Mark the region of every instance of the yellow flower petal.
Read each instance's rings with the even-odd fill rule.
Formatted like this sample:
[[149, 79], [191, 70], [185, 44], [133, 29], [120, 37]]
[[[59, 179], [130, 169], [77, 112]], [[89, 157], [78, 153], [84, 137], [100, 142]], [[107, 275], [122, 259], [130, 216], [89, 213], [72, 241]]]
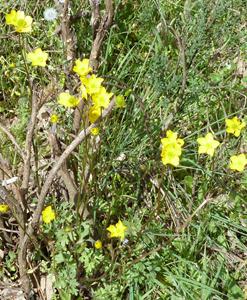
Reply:
[[179, 164], [180, 159], [179, 158], [181, 154], [180, 152], [180, 154], [176, 154], [176, 152], [171, 149], [164, 149], [162, 152], [161, 159], [162, 157], [162, 162], [164, 165], [168, 165], [169, 164], [175, 166], [176, 168]]
[[169, 164], [175, 167], [179, 165], [180, 157], [182, 153], [182, 147], [184, 143], [183, 139], [177, 138], [178, 134], [177, 133], [170, 130], [169, 129], [166, 133], [166, 137], [161, 139], [162, 149], [161, 153], [162, 163], [165, 165]]
[[19, 11], [11, 10], [11, 12], [5, 16], [6, 22], [6, 24], [11, 25], [12, 25], [15, 27], [15, 31], [19, 33], [26, 33], [31, 31], [32, 19], [30, 16], [25, 16], [24, 12], [23, 11]]
[[0, 204], [0, 213], [4, 213], [8, 212], [9, 208], [9, 206], [5, 204]]
[[97, 127], [95, 127], [91, 129], [91, 134], [95, 136], [97, 136], [99, 133], [99, 128]]
[[55, 219], [56, 216], [54, 211], [51, 206], [47, 206], [42, 212], [42, 219], [44, 223], [48, 224]]
[[110, 100], [110, 99], [113, 95], [113, 93], [108, 93], [105, 88], [101, 86], [97, 93], [93, 94], [92, 97], [92, 101], [95, 106], [106, 108], [109, 106]]
[[111, 232], [110, 233], [110, 237], [112, 238], [113, 237], [117, 237], [117, 233], [115, 225], [110, 225], [107, 229], [107, 231]]
[[102, 242], [99, 240], [97, 240], [94, 245], [95, 248], [97, 249], [101, 249], [102, 247]]
[[80, 77], [81, 81], [84, 85], [86, 88], [88, 94], [91, 95], [98, 93], [100, 89], [102, 83], [104, 79], [96, 77], [94, 74], [89, 77]]
[[120, 240], [123, 240], [125, 235], [125, 230], [126, 232], [127, 228], [122, 222], [122, 221], [119, 220], [117, 224], [115, 225], [116, 227], [116, 231]]
[[52, 114], [50, 118], [51, 123], [56, 124], [57, 123], [59, 118], [58, 117], [56, 114]]
[[247, 164], [247, 159], [245, 154], [238, 154], [240, 155], [235, 155], [230, 157], [230, 162], [229, 167], [231, 170], [235, 170], [240, 172], [244, 171], [244, 169]]
[[204, 137], [200, 137], [197, 139], [198, 145], [199, 143], [199, 148], [198, 150], [199, 154], [207, 154], [211, 156], [213, 156], [216, 148], [218, 147], [220, 143], [216, 140], [214, 140], [213, 135], [210, 133], [209, 133]]
[[39, 66], [44, 67], [46, 66], [46, 62], [48, 58], [48, 54], [45, 52], [40, 49], [42, 48], [38, 48], [32, 52], [28, 53], [27, 56], [28, 62], [29, 60], [32, 64], [32, 66]]
[[5, 16], [7, 26], [8, 25], [14, 25], [14, 26], [16, 25], [16, 21], [17, 13], [15, 10], [11, 10], [11, 12]]
[[68, 108], [72, 108], [77, 106], [79, 104], [80, 100], [75, 97], [69, 94], [71, 93], [68, 92], [64, 92], [60, 93], [60, 94], [58, 98], [58, 103]]
[[86, 99], [87, 101], [87, 92], [86, 88], [82, 83], [80, 87], [81, 95], [82, 99]]
[[231, 119], [227, 119], [225, 120], [226, 126], [227, 127], [226, 130], [227, 133], [230, 133], [237, 137], [239, 137], [240, 134], [242, 129], [246, 126], [246, 123], [243, 121], [242, 123], [236, 116]]
[[120, 240], [123, 240], [125, 235], [125, 230], [126, 232], [127, 228], [122, 222], [122, 221], [119, 220], [115, 225], [111, 225], [107, 228], [107, 231], [111, 232], [110, 233], [110, 238], [117, 237], [115, 238], [120, 238]]
[[89, 113], [89, 120], [92, 124], [93, 123], [101, 116], [101, 108], [96, 106], [92, 106], [91, 108], [90, 106]]
[[73, 67], [73, 71], [78, 74], [78, 75], [83, 77], [88, 75], [92, 70], [92, 69], [89, 65], [89, 59], [83, 59], [82, 61], [78, 59], [75, 62], [75, 66]]
[[26, 33], [31, 32], [32, 18], [29, 16], [27, 16], [22, 19], [18, 19], [17, 22], [17, 23], [15, 27], [16, 32], [21, 33]]

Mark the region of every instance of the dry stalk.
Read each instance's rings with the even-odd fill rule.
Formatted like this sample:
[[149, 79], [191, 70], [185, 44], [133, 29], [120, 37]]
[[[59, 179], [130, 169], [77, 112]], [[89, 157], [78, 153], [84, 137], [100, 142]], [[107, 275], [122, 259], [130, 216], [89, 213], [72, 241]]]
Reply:
[[101, 17], [100, 13], [100, 9], [99, 0], [90, 0], [90, 3], [92, 11], [91, 21], [93, 32], [93, 38], [95, 38], [97, 33], [98, 28], [100, 23]]
[[68, 76], [71, 70], [73, 61], [75, 57], [75, 42], [76, 38], [71, 28], [71, 18], [69, 14], [70, 2], [69, 0], [65, 0], [64, 3], [60, 3], [58, 0], [54, 0], [58, 8], [59, 12], [61, 16], [61, 25], [57, 31], [62, 33], [61, 34], [65, 50], [65, 56], [68, 63], [68, 64], [65, 65], [64, 73]]
[[2, 130], [7, 136], [12, 143], [15, 147], [18, 153], [24, 161], [24, 154], [20, 146], [13, 135], [12, 134], [4, 125], [0, 123], [0, 130]]
[[35, 87], [32, 94], [32, 101], [31, 116], [26, 136], [25, 147], [24, 164], [23, 175], [23, 179], [21, 187], [21, 190], [23, 194], [23, 199], [24, 199], [28, 189], [28, 187], [30, 176], [31, 161], [32, 151], [32, 143], [34, 132], [35, 127], [37, 119], [38, 109], [38, 101]]
[[112, 24], [114, 12], [113, 7], [113, 1], [111, 0], [105, 0], [105, 10], [106, 10], [105, 14], [102, 19], [98, 28], [96, 36], [94, 40], [90, 56], [90, 63], [94, 70], [97, 70], [98, 66], [99, 63], [98, 58], [100, 54], [103, 41], [107, 32]]
[[185, 228], [187, 228], [191, 222], [195, 215], [196, 216], [202, 208], [212, 200], [212, 198], [210, 194], [208, 194], [205, 198], [204, 200], [197, 208], [186, 220], [182, 225], [183, 226], [178, 227], [176, 230], [177, 233], [179, 233], [185, 230]]
[[[44, 103], [47, 98], [48, 100], [53, 91], [53, 85], [48, 85], [47, 89], [43, 89], [40, 99], [38, 99], [37, 87], [33, 83], [32, 90], [31, 117], [28, 126], [25, 143], [24, 162], [22, 180], [21, 188], [20, 189], [21, 199], [20, 203], [23, 207], [21, 212], [19, 208], [19, 220], [17, 219], [19, 226], [20, 237], [20, 241], [18, 249], [18, 259], [19, 269], [21, 284], [26, 295], [29, 295], [31, 285], [29, 278], [27, 274], [28, 267], [27, 260], [27, 247], [25, 252], [23, 251], [22, 242], [27, 234], [26, 231], [26, 227], [27, 203], [27, 196], [30, 180], [31, 167], [32, 151], [33, 140], [35, 128], [37, 121], [37, 116], [40, 109]], [[29, 238], [36, 242], [35, 236], [30, 236]]]
[[[76, 201], [76, 198], [78, 193], [75, 181], [72, 177], [68, 169], [66, 161], [65, 161], [62, 166], [60, 170], [59, 169], [58, 174], [62, 179], [66, 187], [69, 194], [69, 200], [73, 203], [77, 202]], [[49, 134], [48, 140], [49, 140], [55, 160], [56, 158], [57, 160], [62, 153], [62, 150], [58, 139], [55, 133], [51, 130]]]

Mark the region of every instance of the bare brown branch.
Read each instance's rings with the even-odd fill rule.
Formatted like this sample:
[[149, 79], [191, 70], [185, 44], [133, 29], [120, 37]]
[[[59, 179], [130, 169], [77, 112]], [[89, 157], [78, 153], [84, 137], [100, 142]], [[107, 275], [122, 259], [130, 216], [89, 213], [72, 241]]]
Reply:
[[15, 147], [17, 151], [23, 160], [24, 158], [24, 154], [21, 148], [15, 138], [12, 134], [4, 125], [0, 123], [0, 130], [1, 130], [7, 135], [9, 139]]
[[[62, 166], [60, 170], [59, 169], [58, 174], [62, 179], [67, 189], [69, 194], [69, 198], [72, 203], [75, 203], [77, 194], [78, 194], [75, 182], [68, 170], [66, 161], [65, 161]], [[48, 138], [54, 155], [55, 159], [58, 159], [61, 154], [62, 154], [62, 150], [56, 135], [51, 131]]]
[[25, 155], [24, 160], [23, 179], [21, 189], [23, 193], [23, 195], [25, 195], [27, 191], [30, 177], [31, 157], [32, 153], [32, 143], [34, 132], [35, 127], [37, 119], [38, 109], [38, 101], [36, 91], [34, 87], [34, 90], [32, 94], [32, 108], [30, 121], [28, 127], [25, 144]]
[[69, 63], [66, 67], [66, 71], [67, 75], [71, 70], [72, 66], [72, 63], [75, 57], [75, 48], [74, 50], [75, 42], [75, 35], [74, 35], [70, 25], [69, 6], [69, 0], [65, 0], [63, 4], [61, 26], [62, 40], [63, 38], [64, 45], [66, 52], [66, 58]]
[[92, 10], [92, 15], [91, 20], [93, 32], [93, 37], [94, 39], [97, 33], [97, 30], [99, 26], [101, 18], [100, 12], [99, 1], [100, 0], [90, 0], [90, 2]]
[[113, 8], [113, 4], [112, 0], [105, 0], [105, 7], [106, 11], [101, 21], [95, 38], [93, 44], [90, 56], [90, 63], [94, 70], [96, 71], [98, 67], [99, 61], [98, 63], [98, 58], [100, 54], [103, 41], [107, 32], [112, 24], [114, 12]]

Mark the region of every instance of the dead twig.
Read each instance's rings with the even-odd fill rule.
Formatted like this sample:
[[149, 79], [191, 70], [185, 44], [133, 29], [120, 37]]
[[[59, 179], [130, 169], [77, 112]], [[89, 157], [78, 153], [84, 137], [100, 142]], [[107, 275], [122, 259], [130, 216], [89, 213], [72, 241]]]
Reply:
[[65, 56], [67, 60], [70, 63], [65, 66], [65, 72], [67, 76], [70, 72], [72, 67], [72, 63], [75, 57], [75, 35], [74, 35], [72, 30], [71, 29], [71, 18], [69, 14], [69, 10], [70, 4], [69, 6], [70, 1], [69, 0], [65, 0], [63, 4], [59, 3], [60, 2], [57, 3], [62, 16], [61, 19], [61, 33], [63, 42], [65, 49]]
[[24, 198], [27, 192], [30, 176], [31, 161], [32, 149], [32, 142], [37, 119], [38, 109], [38, 101], [35, 87], [33, 85], [32, 102], [31, 116], [30, 121], [28, 127], [25, 144], [24, 168], [23, 171], [23, 179], [21, 189], [23, 197]]
[[113, 4], [112, 0], [105, 0], [105, 10], [106, 10], [105, 14], [102, 19], [98, 28], [96, 36], [94, 40], [90, 56], [90, 65], [94, 68], [92, 69], [97, 70], [99, 62], [98, 63], [98, 58], [100, 54], [103, 41], [107, 32], [112, 24], [114, 12], [113, 8]]
[[176, 39], [178, 48], [179, 48], [180, 54], [180, 60], [182, 67], [183, 74], [181, 90], [181, 94], [183, 95], [186, 87], [187, 79], [187, 65], [186, 61], [185, 46], [185, 41], [184, 37], [181, 36], [183, 35], [179, 35], [177, 31], [174, 28], [170, 27], [170, 29], [174, 35]]
[[197, 215], [198, 212], [208, 203], [212, 200], [212, 199], [211, 195], [207, 195], [205, 199], [197, 208], [186, 220], [182, 225], [183, 226], [178, 227], [176, 231], [178, 233], [182, 232], [191, 222], [194, 216]]
[[92, 14], [91, 21], [93, 32], [93, 38], [95, 38], [100, 22], [101, 19], [100, 10], [99, 0], [90, 0], [90, 4], [92, 9]]
[[12, 143], [15, 147], [17, 151], [23, 160], [24, 160], [24, 154], [21, 148], [15, 138], [12, 134], [4, 125], [0, 123], [0, 130], [2, 130], [7, 136]]
[[17, 230], [12, 230], [1, 227], [0, 226], [0, 231], [2, 231], [6, 232], [19, 234], [19, 231]]
[[[75, 182], [70, 173], [68, 169], [66, 161], [65, 161], [62, 166], [60, 170], [59, 169], [58, 174], [62, 179], [66, 187], [69, 194], [69, 200], [73, 203], [77, 202], [76, 201], [76, 197], [78, 193]], [[61, 146], [57, 137], [53, 131], [51, 130], [49, 134], [48, 139], [50, 143], [54, 157], [56, 158], [54, 159], [58, 159], [62, 152]]]
[[[39, 110], [39, 106], [36, 87], [33, 83], [32, 87], [31, 110], [31, 116], [26, 136], [25, 147], [25, 153], [23, 171], [23, 178], [22, 182], [21, 189], [22, 202], [24, 206], [24, 210], [22, 212], [22, 218], [23, 222], [22, 226], [19, 226], [20, 236], [20, 241], [23, 240], [26, 233], [26, 227], [25, 229], [27, 210], [27, 201], [26, 196], [28, 192], [28, 188], [30, 179], [31, 166], [32, 148], [32, 144], [34, 133], [35, 128], [37, 120], [37, 115]], [[21, 244], [20, 242], [18, 252], [18, 260], [21, 283], [26, 295], [28, 295], [30, 291], [30, 282], [27, 273], [27, 269], [28, 267], [26, 259], [26, 252], [24, 256], [21, 248]]]

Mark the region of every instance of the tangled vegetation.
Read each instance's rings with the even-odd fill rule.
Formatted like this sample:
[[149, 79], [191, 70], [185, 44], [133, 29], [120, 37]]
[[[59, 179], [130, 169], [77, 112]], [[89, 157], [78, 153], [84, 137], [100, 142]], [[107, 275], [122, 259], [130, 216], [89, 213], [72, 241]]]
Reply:
[[246, 221], [247, 179], [247, 120], [246, 5], [244, 0], [227, 1], [155, 0], [82, 0], [29, 1], [14, 0], [0, 2], [0, 16], [2, 25], [0, 59], [0, 291], [0, 299], [96, 299], [100, 300], [189, 299], [193, 300], [222, 299], [247, 299], [247, 225]]

